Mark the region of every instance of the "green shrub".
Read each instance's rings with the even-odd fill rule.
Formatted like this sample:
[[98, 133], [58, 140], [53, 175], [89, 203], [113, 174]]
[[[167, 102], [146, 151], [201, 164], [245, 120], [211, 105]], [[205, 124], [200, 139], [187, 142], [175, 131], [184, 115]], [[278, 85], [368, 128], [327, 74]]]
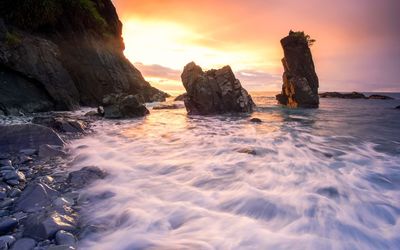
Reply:
[[87, 28], [103, 31], [107, 26], [107, 22], [100, 14], [95, 3], [91, 0], [0, 0], [0, 16], [3, 16], [6, 21], [23, 29], [33, 30], [46, 29], [63, 28], [64, 23], [66, 22], [70, 24], [72, 29], [79, 28]]
[[8, 32], [5, 35], [5, 40], [8, 45], [13, 46], [19, 45], [21, 42], [21, 41], [20, 37], [16, 34]]
[[300, 37], [301, 38], [305, 40], [308, 45], [308, 46], [312, 46], [316, 41], [316, 40], [311, 38], [310, 35], [304, 33], [306, 32], [302, 31], [295, 31], [297, 32], [290, 30], [289, 35], [290, 36]]

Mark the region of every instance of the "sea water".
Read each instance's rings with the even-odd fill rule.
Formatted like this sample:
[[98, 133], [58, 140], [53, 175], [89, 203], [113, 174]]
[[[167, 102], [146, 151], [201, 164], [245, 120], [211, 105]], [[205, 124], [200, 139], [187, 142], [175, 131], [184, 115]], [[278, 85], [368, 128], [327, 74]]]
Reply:
[[[391, 94], [398, 100], [363, 100], [321, 99], [320, 109], [289, 109], [277, 105], [274, 96], [259, 94], [253, 96], [258, 108], [252, 115], [188, 116], [181, 102], [181, 109], [167, 110], [150, 110], [151, 114], [144, 118], [117, 121], [113, 120], [102, 120], [94, 124], [95, 133], [72, 143], [70, 147], [73, 157], [71, 164], [73, 169], [91, 165], [101, 167], [109, 173], [108, 177], [95, 183], [85, 190], [82, 196], [90, 202], [82, 204], [82, 223], [92, 229], [80, 242], [80, 249], [132, 250], [137, 249], [400, 249], [400, 110], [393, 109], [400, 104], [400, 94]], [[260, 118], [263, 122], [259, 124], [248, 122], [251, 117]]]

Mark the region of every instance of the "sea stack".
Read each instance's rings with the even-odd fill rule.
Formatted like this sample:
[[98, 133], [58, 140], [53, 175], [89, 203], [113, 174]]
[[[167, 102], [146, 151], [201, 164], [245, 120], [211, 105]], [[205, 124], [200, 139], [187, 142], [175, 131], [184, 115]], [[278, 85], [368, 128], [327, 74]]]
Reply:
[[187, 95], [184, 99], [185, 106], [189, 114], [204, 115], [238, 112], [252, 112], [255, 105], [251, 97], [246, 90], [242, 87], [240, 82], [234, 75], [230, 66], [226, 66], [217, 70], [214, 69], [204, 72], [201, 67], [192, 62], [185, 66], [181, 78], [184, 86], [187, 92]]
[[284, 57], [282, 61], [284, 69], [283, 80], [282, 93], [275, 96], [280, 104], [293, 108], [318, 108], [319, 104], [319, 99], [318, 92], [319, 82], [317, 74], [316, 74], [311, 52], [309, 47], [314, 41], [309, 36], [304, 34], [304, 32], [296, 32], [290, 31], [288, 36], [287, 36], [280, 41], [284, 52]]

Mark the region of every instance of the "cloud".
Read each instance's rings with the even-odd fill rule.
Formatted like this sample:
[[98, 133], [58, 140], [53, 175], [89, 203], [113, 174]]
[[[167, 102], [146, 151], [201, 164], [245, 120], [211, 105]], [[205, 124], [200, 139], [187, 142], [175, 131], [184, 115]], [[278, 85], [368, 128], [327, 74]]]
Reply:
[[179, 81], [180, 77], [181, 71], [172, 69], [170, 68], [155, 64], [151, 65], [146, 65], [140, 62], [136, 62], [135, 61], [134, 66], [138, 68], [145, 77], [159, 78], [163, 78], [165, 79]]

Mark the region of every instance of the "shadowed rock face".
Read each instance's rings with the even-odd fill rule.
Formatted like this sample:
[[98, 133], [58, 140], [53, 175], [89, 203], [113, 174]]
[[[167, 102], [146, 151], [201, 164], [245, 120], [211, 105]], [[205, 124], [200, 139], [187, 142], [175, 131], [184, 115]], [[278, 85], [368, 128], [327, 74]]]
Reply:
[[228, 113], [229, 112], [252, 112], [255, 105], [251, 97], [245, 89], [241, 85], [240, 81], [236, 79], [230, 67], [226, 66], [217, 70], [211, 70], [204, 72], [201, 67], [192, 62], [184, 66], [184, 70], [181, 76], [183, 84], [187, 92], [184, 102], [187, 110], [189, 114], [197, 114], [202, 115]]
[[281, 60], [284, 68], [282, 93], [276, 96], [279, 103], [293, 108], [301, 107], [302, 108], [318, 108], [319, 104], [318, 89], [319, 85], [319, 81], [316, 74], [311, 52], [308, 43], [307, 39], [303, 36], [296, 35], [296, 32], [290, 32], [288, 36], [282, 39], [281, 42], [284, 52], [284, 58]]
[[[0, 89], [4, 94], [0, 93], [0, 109], [2, 113], [13, 114], [19, 111], [28, 112], [55, 110], [72, 110], [81, 105], [96, 106], [100, 104], [104, 96], [113, 93], [129, 95], [140, 95], [145, 102], [164, 101], [167, 94], [150, 86], [140, 73], [123, 55], [124, 45], [122, 37], [122, 26], [111, 0], [95, 0], [85, 1], [92, 4], [88, 11], [79, 6], [80, 1], [54, 1], [57, 10], [50, 13], [56, 15], [55, 20], [39, 23], [35, 7], [35, 13], [30, 16], [30, 10], [25, 10], [11, 0], [4, 0], [8, 9], [3, 14], [2, 9], [0, 15], [5, 20], [0, 19]], [[21, 18], [15, 21], [9, 13], [32, 19], [32, 24], [20, 23]], [[28, 1], [39, 9], [41, 1]]]

